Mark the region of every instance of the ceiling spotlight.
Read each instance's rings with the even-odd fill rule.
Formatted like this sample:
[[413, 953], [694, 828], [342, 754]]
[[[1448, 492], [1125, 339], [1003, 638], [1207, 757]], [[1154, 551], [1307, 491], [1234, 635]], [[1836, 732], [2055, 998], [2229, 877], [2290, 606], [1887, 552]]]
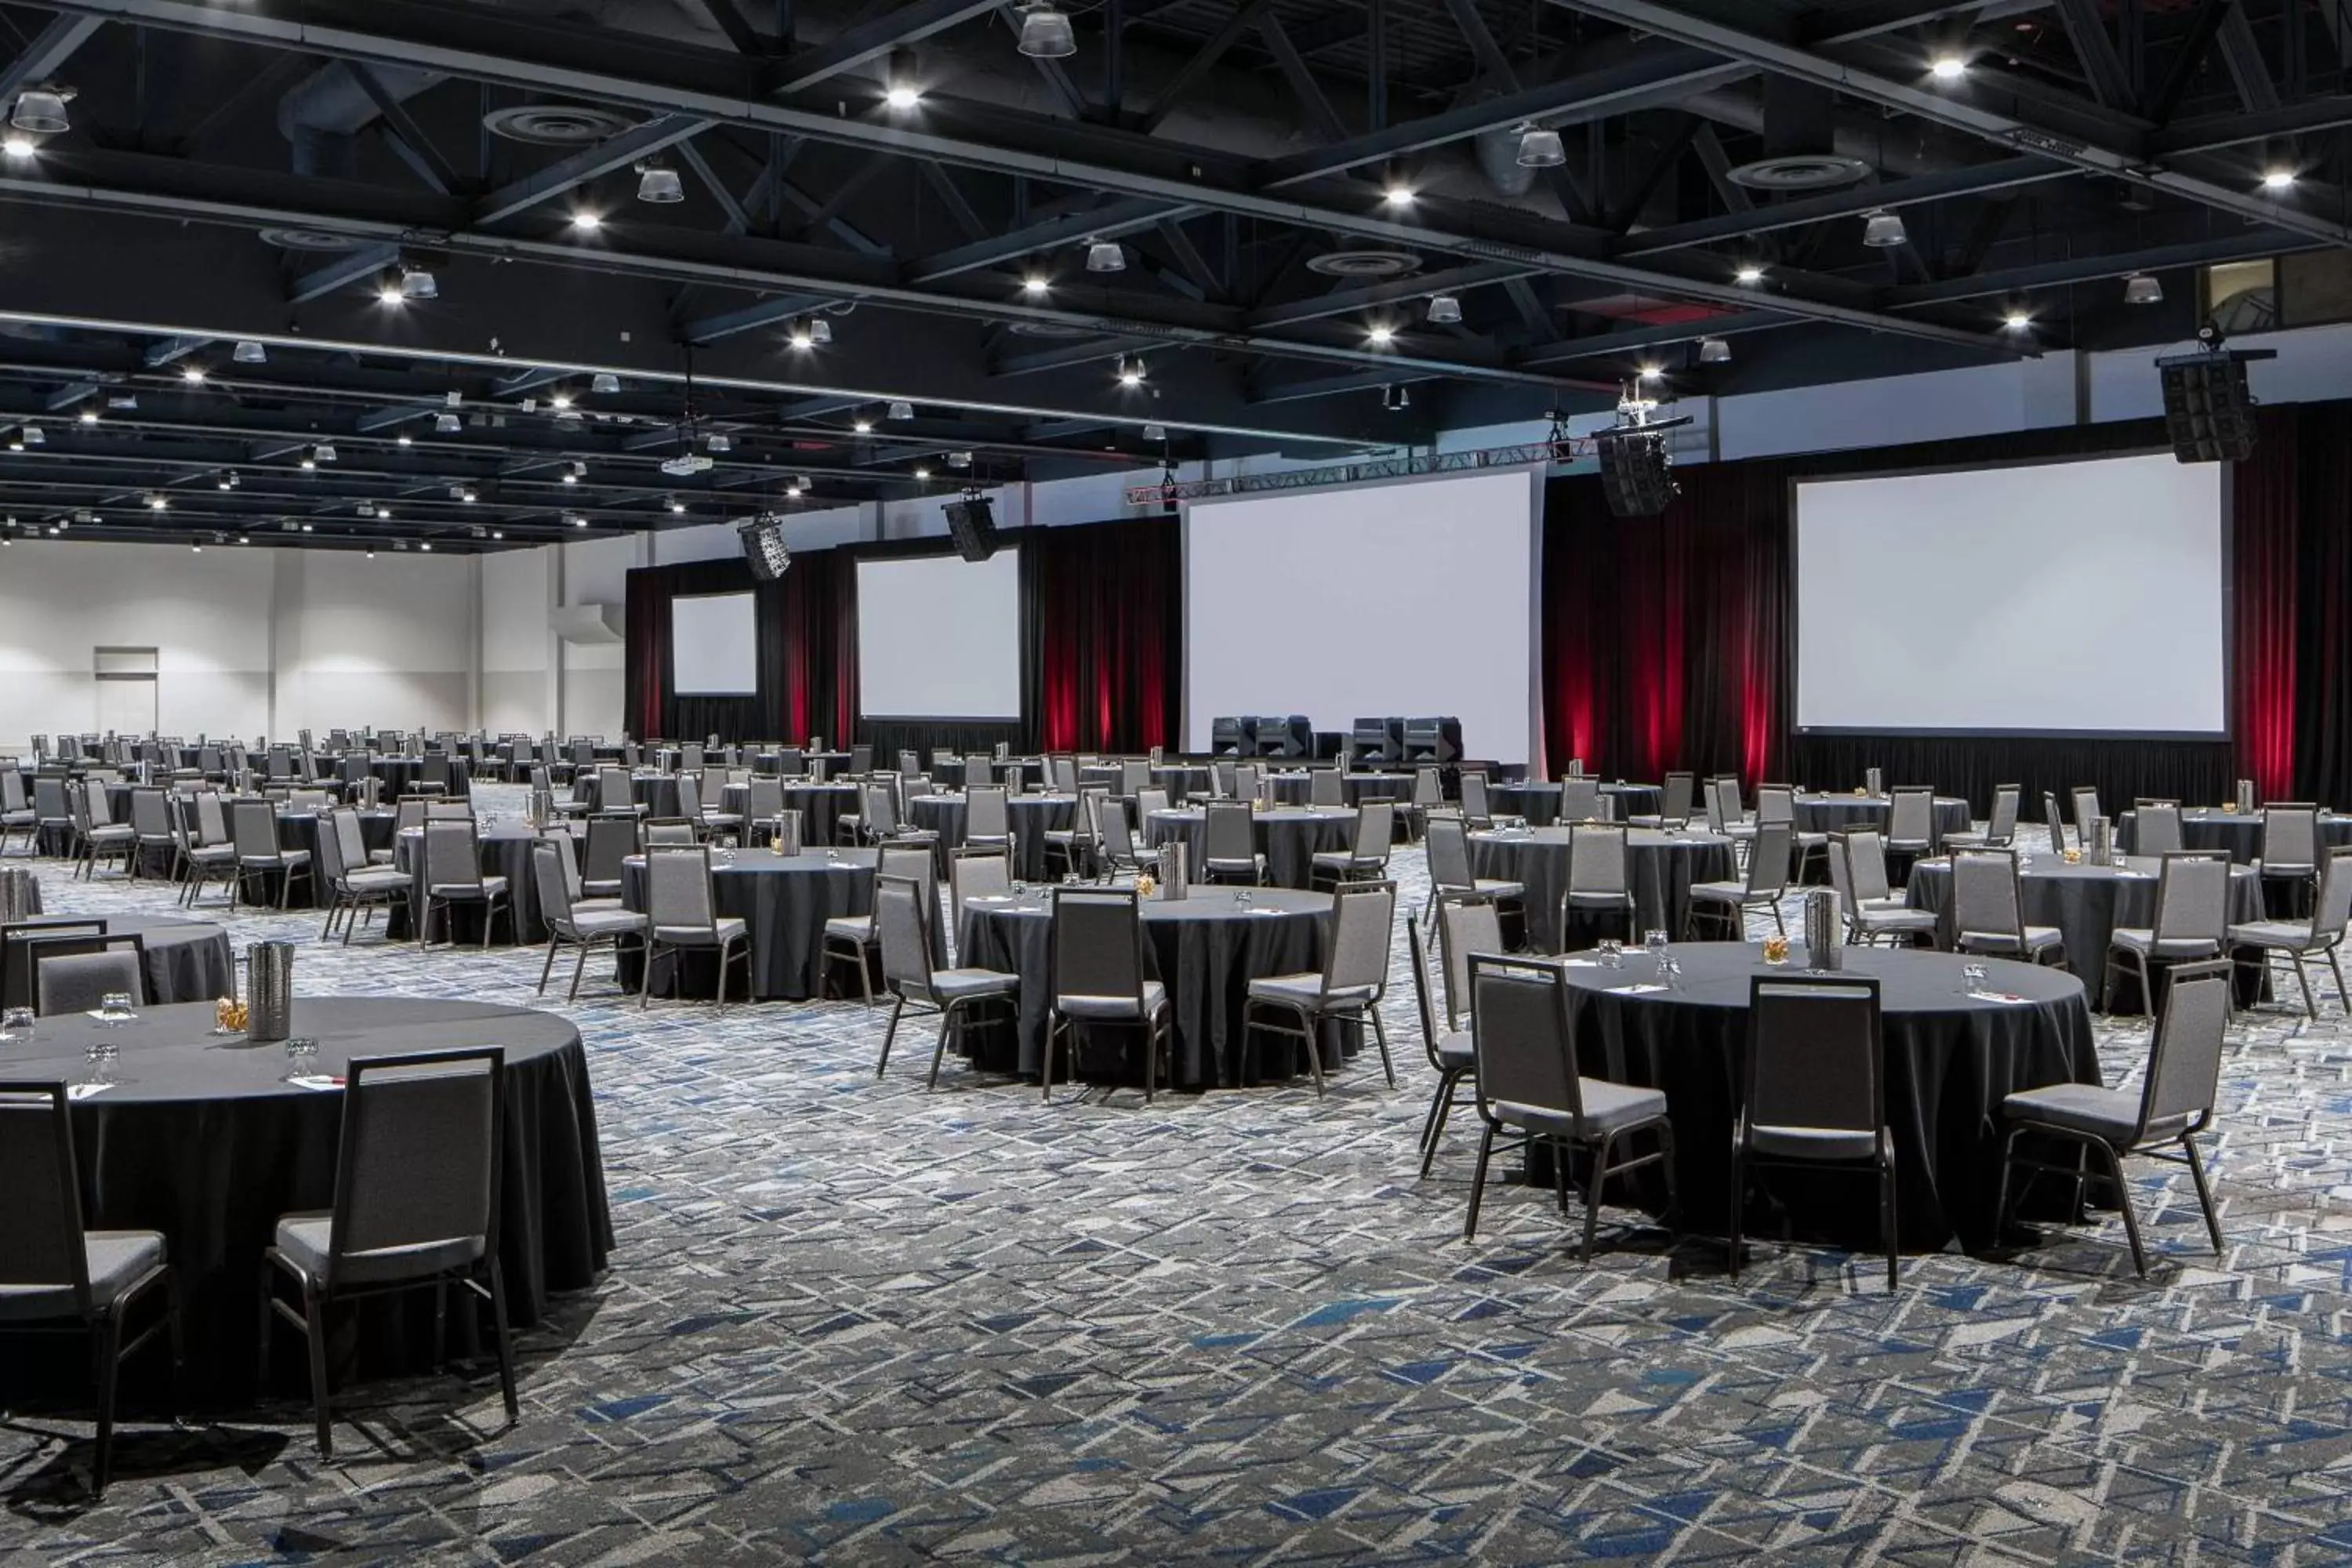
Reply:
[[216, 489], [222, 491], [226, 491], [236, 489], [239, 480], [234, 471], [226, 471], [216, 479]]
[[434, 547], [430, 541], [424, 541], [419, 543], [418, 547], [421, 552], [430, 552]]
[[1146, 368], [1140, 357], [1131, 359], [1121, 355], [1118, 366], [1118, 380], [1121, 385], [1131, 388], [1140, 386], [1146, 378]]
[[1144, 425], [1142, 435], [1147, 441], [1164, 442], [1168, 437], [1168, 433], [1164, 426], [1155, 423]]
[[315, 470], [318, 465], [317, 450], [315, 447], [306, 447], [299, 457], [299, 467], [305, 470]]
[[831, 343], [832, 336], [830, 323], [822, 318], [802, 317], [794, 320], [788, 331], [789, 342], [796, 349], [804, 350]]
[[958, 450], [948, 453], [948, 460], [950, 467], [958, 468], [968, 468], [972, 465], [973, 454], [968, 450]]
[[2150, 305], [2161, 303], [2164, 297], [2161, 283], [2156, 276], [2137, 272], [2125, 279], [2124, 298], [2126, 303], [2133, 305]]
[[201, 365], [191, 363], [184, 366], [181, 374], [183, 381], [189, 384], [201, 384], [206, 380], [206, 374]]
[[2297, 174], [2294, 170], [2283, 167], [2274, 167], [2265, 172], [2262, 177], [2261, 187], [2266, 192], [2276, 194], [2283, 193], [2293, 187], [2296, 184]]
[[306, 522], [300, 526], [300, 531], [307, 534], [315, 531], [313, 524]]
[[593, 233], [601, 229], [602, 219], [599, 214], [592, 210], [583, 209], [574, 213], [571, 220], [572, 226], [577, 232]]
[[493, 530], [490, 536], [493, 541], [502, 541], [504, 537], [502, 531], [497, 531]]
[[675, 515], [684, 515], [688, 510], [685, 502], [674, 497], [668, 499], [667, 502], [668, 510]]
[[2006, 330], [2015, 332], [2026, 331], [2032, 325], [2032, 320], [2029, 314], [2021, 309], [2012, 309], [2005, 314], [2003, 323]]
[[1640, 379], [1645, 381], [1653, 381], [1662, 379], [1664, 374], [1662, 366], [1653, 363], [1641, 366], [1638, 373]]
[[234, 345], [233, 357], [235, 363], [247, 364], [257, 364], [266, 363], [268, 360], [267, 349], [260, 342], [242, 339]]
[[458, 415], [446, 411], [436, 416], [435, 428], [437, 433], [457, 433], [461, 429], [462, 422]]
[[379, 506], [374, 509], [373, 515], [377, 521], [391, 521], [393, 517], [392, 510], [388, 507]]
[[87, 426], [93, 426], [100, 422], [100, 415], [95, 407], [85, 407], [79, 413], [78, 419], [80, 424]]
[[1957, 54], [1948, 53], [1937, 56], [1930, 67], [1930, 74], [1937, 81], [1948, 83], [1958, 81], [1966, 76], [1969, 68], [1966, 58]]
[[1883, 209], [1874, 209], [1865, 215], [1865, 226], [1863, 239], [1866, 246], [1880, 248], [1898, 247], [1907, 243], [1907, 231], [1901, 216]]
[[21, 452], [26, 448], [22, 431], [11, 433], [7, 441], [6, 449], [11, 452]]
[[409, 447], [414, 446], [414, 439], [412, 436], [403, 433], [396, 437], [396, 446], [403, 447]]
[[1382, 386], [1382, 408], [1390, 412], [1402, 412], [1411, 408], [1409, 388], [1400, 384], [1391, 384]]
[[388, 307], [402, 307], [408, 301], [396, 279], [386, 278], [379, 283], [377, 296], [380, 302]]
[[1075, 54], [1076, 47], [1071, 21], [1047, 0], [1031, 0], [1020, 9], [1019, 53], [1034, 58], [1066, 58]]
[[1430, 298], [1427, 308], [1427, 319], [1432, 324], [1446, 325], [1458, 324], [1464, 319], [1459, 299], [1450, 294], [1440, 294]]
[[1375, 323], [1369, 329], [1368, 339], [1371, 345], [1377, 347], [1388, 347], [1392, 343], [1395, 336], [1393, 328], [1385, 323]]
[[22, 427], [21, 435], [24, 445], [30, 447], [38, 447], [46, 444], [45, 433], [38, 426], [27, 425]]
[[28, 159], [37, 153], [37, 144], [33, 137], [26, 133], [11, 130], [0, 138], [0, 152], [14, 159]]
[[918, 466], [914, 471], [914, 477], [919, 480], [928, 480], [931, 476], [931, 469], [927, 466]]
[[598, 373], [592, 379], [591, 392], [598, 395], [617, 394], [622, 389], [619, 378], [614, 373]]
[[1033, 298], [1044, 298], [1050, 290], [1050, 280], [1043, 275], [1032, 274], [1024, 279], [1023, 284], [1024, 292]]
[[870, 435], [873, 429], [873, 424], [869, 417], [860, 416], [853, 420], [853, 432], [860, 436]]
[[570, 410], [573, 405], [573, 400], [568, 393], [559, 391], [551, 396], [551, 406], [559, 411]]
[[569, 520], [571, 525], [576, 529], [585, 529], [588, 525], [588, 521], [584, 516], [573, 515]]
[[236, 542], [240, 545], [250, 545], [250, 538], [247, 535], [239, 535]]
[[1557, 131], [1541, 127], [1527, 121], [1517, 127], [1519, 140], [1516, 160], [1519, 166], [1531, 168], [1561, 166], [1566, 163], [1562, 138]]
[[1088, 241], [1086, 265], [1088, 271], [1094, 273], [1116, 273], [1125, 270], [1124, 248], [1116, 241], [1097, 239]]
[[894, 421], [905, 421], [914, 419], [915, 414], [911, 403], [902, 400], [897, 400], [890, 403], [887, 409], [887, 417]]
[[331, 463], [336, 461], [338, 454], [336, 449], [331, 443], [318, 443], [314, 449], [316, 459], [321, 463]]
[[26, 89], [17, 97], [8, 122], [16, 131], [44, 134], [61, 133], [70, 129], [65, 104], [74, 96], [73, 89], [51, 85]]
[[911, 110], [919, 105], [922, 95], [918, 88], [908, 82], [892, 82], [886, 89], [884, 100], [888, 109], [898, 111]]
[[1753, 286], [1762, 282], [1764, 272], [1760, 265], [1754, 263], [1744, 263], [1738, 268], [1735, 273], [1735, 282], [1746, 286]]
[[1400, 183], [1391, 183], [1385, 190], [1383, 196], [1384, 203], [1391, 208], [1400, 210], [1412, 206], [1418, 194], [1409, 185]]
[[437, 280], [432, 268], [422, 259], [402, 257], [397, 265], [399, 292], [404, 300], [413, 301], [437, 300]]
[[641, 175], [636, 198], [648, 204], [666, 205], [681, 203], [684, 199], [682, 181], [677, 173], [658, 160], [649, 159], [635, 165], [635, 171]]
[[724, 433], [714, 433], [709, 437], [707, 443], [708, 450], [714, 453], [726, 453], [731, 451], [731, 438]]
[[471, 486], [461, 488], [458, 498], [462, 503], [471, 504], [478, 501], [478, 493]]
[[1730, 346], [1727, 340], [1719, 338], [1703, 338], [1698, 343], [1698, 361], [1704, 364], [1717, 364], [1728, 363], [1732, 357]]
[[160, 511], [167, 510], [169, 505], [168, 498], [159, 492], [150, 494], [146, 499], [146, 503], [150, 510]]
[[203, 547], [201, 543], [197, 542], [192, 542], [190, 547], [192, 553], [201, 554], [203, 551]]
[[375, 558], [375, 551], [372, 548], [365, 550], [365, 559], [372, 561]]
[[568, 464], [562, 476], [563, 483], [575, 484], [586, 476], [586, 467], [583, 461], [574, 460]]

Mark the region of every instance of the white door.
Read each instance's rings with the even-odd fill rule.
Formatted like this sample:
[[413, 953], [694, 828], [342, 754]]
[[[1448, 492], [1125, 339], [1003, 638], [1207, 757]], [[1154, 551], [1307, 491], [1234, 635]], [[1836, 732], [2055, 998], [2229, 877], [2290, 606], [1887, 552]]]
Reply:
[[142, 738], [158, 731], [158, 650], [153, 648], [101, 647], [94, 649], [94, 670], [96, 684], [96, 726], [100, 732]]

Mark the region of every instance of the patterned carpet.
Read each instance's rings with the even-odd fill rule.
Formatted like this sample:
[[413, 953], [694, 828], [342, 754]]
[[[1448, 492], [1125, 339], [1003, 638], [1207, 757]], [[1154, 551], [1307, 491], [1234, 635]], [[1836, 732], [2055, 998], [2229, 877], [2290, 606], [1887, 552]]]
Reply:
[[[2245, 1017], [2231, 1036], [2217, 1169], [2229, 1254], [2210, 1257], [2185, 1173], [2143, 1173], [2157, 1274], [2135, 1279], [2118, 1221], [2071, 1234], [2012, 1264], [1916, 1258], [1892, 1296], [1872, 1258], [1763, 1247], [1735, 1286], [1714, 1247], [1631, 1242], [1582, 1265], [1549, 1196], [1497, 1188], [1475, 1246], [1459, 1238], [1474, 1139], [1454, 1134], [1431, 1180], [1415, 1181], [1415, 1134], [1432, 1089], [1406, 985], [1390, 1009], [1402, 1088], [1360, 1058], [1319, 1102], [1307, 1087], [1141, 1099], [1126, 1091], [1041, 1107], [1034, 1091], [957, 1074], [925, 1094], [918, 1051], [873, 1080], [882, 1016], [848, 1005], [634, 1008], [598, 994], [566, 1010], [588, 1037], [619, 1243], [609, 1278], [524, 1339], [523, 1422], [504, 1431], [493, 1378], [364, 1386], [342, 1395], [336, 1461], [318, 1462], [302, 1408], [287, 1404], [182, 1431], [129, 1428], [106, 1503], [83, 1506], [86, 1410], [20, 1412], [0, 1433], [0, 1564], [106, 1562], [739, 1563], [1554, 1563], [1598, 1558], [1664, 1563], [2322, 1563], [2352, 1561], [2352, 1029], [2332, 997], [2316, 1025], [2280, 1007]], [[240, 915], [232, 934], [298, 937], [304, 992], [425, 994], [530, 1005], [535, 955], [322, 947], [311, 916]], [[170, 909], [168, 891], [75, 883], [42, 866], [51, 911]], [[2147, 1031], [2101, 1026], [2109, 1082], [2135, 1073]], [[1424, 878], [1418, 852], [1400, 851], [1396, 868], [1416, 907]]]

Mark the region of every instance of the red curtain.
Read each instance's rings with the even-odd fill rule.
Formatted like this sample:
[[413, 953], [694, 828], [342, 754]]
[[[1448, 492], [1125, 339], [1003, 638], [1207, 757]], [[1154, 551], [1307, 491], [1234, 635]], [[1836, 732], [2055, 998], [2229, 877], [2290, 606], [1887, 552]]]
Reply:
[[2294, 781], [2298, 647], [2298, 567], [2302, 488], [2298, 451], [2301, 419], [2294, 410], [2264, 413], [2255, 456], [2233, 466], [2231, 563], [2234, 604], [2231, 639], [2231, 719], [2239, 776], [2252, 779], [2264, 798], [2288, 798]]
[[771, 622], [778, 641], [778, 689], [772, 702], [782, 737], [796, 742], [821, 735], [833, 744], [848, 745], [854, 739], [858, 714], [856, 574], [854, 552], [845, 548], [799, 553], [783, 577], [762, 591], [770, 597]]
[[1080, 526], [1024, 530], [1019, 536], [1027, 656], [1024, 661], [1024, 721], [1032, 743], [1045, 750], [1139, 751], [1180, 742], [1176, 731], [1181, 687], [1182, 593], [1181, 530], [1172, 517]]

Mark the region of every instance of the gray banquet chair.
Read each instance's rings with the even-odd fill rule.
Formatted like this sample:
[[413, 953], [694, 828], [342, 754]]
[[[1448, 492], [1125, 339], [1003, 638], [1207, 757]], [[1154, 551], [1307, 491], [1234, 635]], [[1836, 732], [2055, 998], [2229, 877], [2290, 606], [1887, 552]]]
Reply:
[[1481, 894], [1492, 897], [1498, 904], [1518, 905], [1524, 898], [1524, 885], [1513, 879], [1475, 878], [1468, 848], [1466, 826], [1459, 815], [1446, 810], [1430, 816], [1423, 832], [1431, 893], [1423, 916], [1433, 927], [1440, 900], [1458, 895]]
[[1889, 1290], [1899, 1283], [1898, 1216], [1895, 1146], [1885, 1110], [1882, 1021], [1879, 983], [1868, 976], [1755, 976], [1751, 978], [1741, 1105], [1735, 1127], [1729, 1188], [1728, 1268], [1736, 1280], [1743, 1258], [1743, 1222], [1748, 1175], [1754, 1167], [1777, 1165], [1875, 1176]]
[[298, 877], [308, 883], [312, 876], [310, 851], [284, 848], [280, 842], [275, 805], [267, 801], [240, 799], [230, 803], [230, 827], [236, 853], [237, 877], [236, 901], [242, 902], [247, 879], [276, 874], [280, 879], [277, 909], [288, 908], [293, 885]]
[[[0, 1188], [8, 1197], [0, 1206], [0, 1329], [11, 1334], [70, 1334], [86, 1339], [97, 1374], [96, 1426], [90, 1490], [101, 1500], [110, 1479], [117, 1385], [121, 1363], [162, 1334], [168, 1334], [175, 1405], [184, 1353], [179, 1291], [163, 1234], [139, 1230], [86, 1230], [67, 1085], [61, 1082], [0, 1081]], [[125, 1338], [133, 1310], [160, 1289], [163, 1301], [161, 1318]]]
[[2157, 1006], [2151, 974], [2152, 963], [2217, 959], [2224, 956], [2230, 900], [2231, 865], [2225, 856], [2210, 852], [2189, 852], [2162, 857], [2153, 927], [2116, 928], [2113, 931], [2103, 976], [2101, 1011], [2111, 1011], [2116, 978], [2126, 971], [2139, 982], [2142, 1005], [2152, 1016]]
[[2311, 804], [2273, 803], [2262, 808], [2259, 855], [2253, 864], [2265, 887], [2276, 881], [2289, 884], [2282, 892], [2295, 900], [2291, 907], [2299, 910], [2317, 871], [2320, 855], [2319, 810]]
[[877, 1079], [883, 1078], [898, 1024], [910, 1005], [932, 1010], [940, 1019], [926, 1089], [934, 1089], [950, 1037], [961, 1038], [974, 1011], [996, 1005], [1016, 1014], [1021, 979], [1014, 973], [976, 967], [934, 969], [932, 925], [938, 907], [934, 889], [922, 879], [881, 874], [877, 878], [875, 922], [878, 932], [885, 985], [895, 1000], [877, 1064]]
[[[494, 1045], [352, 1060], [348, 1066], [332, 1208], [282, 1215], [263, 1261], [260, 1369], [268, 1385], [273, 1322], [281, 1319], [299, 1331], [307, 1342], [317, 1442], [321, 1457], [332, 1456], [326, 1314], [334, 1305], [358, 1297], [432, 1288], [438, 1310], [452, 1284], [470, 1292], [490, 1308], [504, 1407], [509, 1425], [520, 1419], [511, 1336], [499, 1250], [504, 1157], [505, 1053]], [[289, 1279], [299, 1294], [299, 1311], [280, 1298], [276, 1284]]]
[[0, 758], [0, 855], [5, 855], [12, 841], [18, 843], [24, 855], [32, 855], [37, 852], [38, 817], [28, 798], [24, 776], [13, 758]]
[[[874, 914], [834, 917], [825, 921], [821, 933], [822, 960], [827, 971], [836, 963], [845, 962], [856, 965], [861, 997], [867, 1006], [875, 1002], [868, 958], [878, 944], [878, 931]], [[877, 875], [909, 878], [919, 880], [936, 902], [935, 858], [929, 846], [893, 845], [880, 849]]]
[[2284, 953], [2291, 960], [2301, 989], [2307, 1016], [2318, 1016], [2305, 966], [2305, 959], [2324, 956], [2337, 984], [2339, 1005], [2352, 1012], [2352, 993], [2347, 993], [2338, 951], [2346, 937], [2347, 921], [2352, 921], [2352, 845], [2330, 847], [2322, 864], [2319, 885], [2310, 921], [2267, 921], [2231, 924], [2226, 935], [2235, 963], [2266, 972], [2273, 954]]
[[2023, 921], [2021, 886], [2015, 853], [2003, 849], [1957, 850], [1951, 857], [1954, 946], [1960, 952], [2070, 967], [2062, 933], [2058, 928], [2028, 925]]
[[457, 903], [478, 903], [484, 908], [481, 947], [488, 948], [496, 916], [503, 911], [509, 921], [509, 940], [520, 940], [511, 889], [505, 876], [487, 875], [481, 870], [478, 837], [473, 820], [427, 820], [421, 843], [423, 875], [417, 881], [424, 896], [415, 921], [419, 951], [429, 946], [435, 914], [448, 912]]
[[1792, 858], [1791, 880], [1802, 884], [1811, 860], [1818, 856], [1826, 867], [1830, 853], [1827, 831], [1808, 831], [1796, 825], [1794, 787], [1786, 784], [1759, 784], [1757, 787], [1757, 821], [1790, 824], [1791, 831]]
[[2177, 800], [2143, 799], [2135, 803], [2133, 850], [2137, 855], [2154, 857], [2181, 852], [2187, 848], [2180, 808]]
[[1578, 775], [1561, 780], [1560, 821], [1570, 824], [1607, 820], [1609, 815], [1607, 798], [1601, 793], [1599, 780]]
[[584, 898], [599, 900], [621, 898], [624, 890], [625, 861], [637, 851], [640, 828], [636, 817], [626, 816], [603, 815], [588, 817], [583, 847], [581, 893]]
[[2013, 845], [2022, 795], [2021, 784], [2003, 784], [1996, 786], [1991, 814], [1982, 832], [1971, 829], [1946, 834], [1941, 841], [1946, 849], [2008, 847]]
[[966, 790], [966, 823], [964, 841], [965, 847], [996, 850], [1010, 856], [1017, 851], [1011, 826], [1006, 789], [1002, 785], [982, 784], [969, 785]]
[[61, 1017], [98, 1008], [108, 994], [128, 994], [137, 1007], [148, 1005], [151, 999], [143, 944], [137, 935], [108, 936], [101, 951], [37, 953], [35, 961], [36, 1014], [42, 1017]]
[[2147, 1258], [2129, 1184], [2124, 1178], [2122, 1159], [2137, 1155], [2184, 1164], [2189, 1171], [2215, 1254], [2223, 1253], [2224, 1242], [2195, 1135], [2208, 1128], [2213, 1120], [2221, 1060], [2230, 1010], [2230, 965], [2223, 961], [2182, 963], [2174, 969], [2151, 1045], [2146, 1075], [2139, 1096], [2094, 1084], [2064, 1083], [2009, 1094], [2003, 1100], [2002, 1182], [1997, 1214], [2004, 1228], [2011, 1200], [2011, 1172], [2023, 1166], [2030, 1175], [2015, 1191], [2020, 1197], [2035, 1174], [2048, 1171], [2083, 1182], [2084, 1167], [2020, 1157], [2015, 1145], [2021, 1131], [2065, 1140], [2102, 1156], [2124, 1218], [2137, 1271], [2146, 1278]]
[[1344, 782], [1339, 769], [1332, 767], [1318, 767], [1308, 770], [1308, 804], [1313, 806], [1339, 808], [1346, 805]]
[[131, 878], [135, 881], [142, 878], [152, 857], [161, 854], [176, 866], [178, 856], [178, 841], [173, 831], [172, 805], [166, 792], [159, 788], [135, 788], [131, 795], [131, 825], [136, 840], [130, 860]]
[[[1334, 889], [1328, 959], [1322, 972], [1284, 974], [1250, 980], [1246, 989], [1243, 1027], [1290, 1037], [1306, 1052], [1320, 1098], [1326, 1082], [1319, 1041], [1321, 1026], [1334, 1021], [1370, 1026], [1391, 1089], [1397, 1083], [1380, 1008], [1385, 992], [1396, 896], [1394, 882], [1349, 882]], [[1295, 1021], [1286, 1025], [1277, 1020], [1286, 1014]]]
[[[1474, 997], [1471, 1029], [1478, 1111], [1484, 1125], [1465, 1221], [1465, 1240], [1474, 1238], [1496, 1136], [1531, 1149], [1539, 1141], [1551, 1144], [1556, 1190], [1565, 1210], [1568, 1171], [1573, 1151], [1591, 1151], [1580, 1258], [1591, 1261], [1606, 1179], [1657, 1163], [1662, 1169], [1667, 1189], [1669, 1232], [1676, 1216], [1673, 1132], [1664, 1092], [1582, 1076], [1577, 1063], [1567, 969], [1559, 960], [1475, 953], [1468, 959]], [[1636, 1157], [1612, 1159], [1622, 1142], [1644, 1131], [1655, 1135], [1656, 1148]]]
[[1883, 938], [1915, 942], [1923, 936], [1929, 945], [1934, 945], [1937, 921], [1933, 912], [1923, 910], [1865, 905], [1856, 895], [1851, 836], [1843, 832], [1830, 835], [1828, 861], [1832, 889], [1838, 900], [1848, 942], [1869, 946]]
[[1752, 910], [1769, 910], [1779, 931], [1786, 933], [1779, 902], [1787, 890], [1793, 827], [1788, 823], [1769, 822], [1757, 824], [1744, 881], [1703, 881], [1691, 885], [1685, 925], [1685, 938], [1693, 937], [1703, 914], [1723, 931], [1722, 941], [1745, 941], [1745, 916]]
[[1145, 1036], [1144, 1086], [1146, 1104], [1153, 1099], [1162, 1041], [1172, 1032], [1172, 1015], [1165, 984], [1149, 976], [1139, 897], [1133, 889], [1066, 886], [1055, 889], [1051, 919], [1052, 984], [1041, 1088], [1045, 1100], [1050, 1104], [1056, 1048], [1066, 1037], [1070, 1077], [1076, 1079], [1080, 1037], [1105, 1024], [1141, 1028]]
[[1638, 911], [1632, 886], [1627, 828], [1614, 824], [1580, 821], [1570, 826], [1567, 882], [1559, 913], [1560, 942], [1565, 949], [1570, 920], [1578, 911], [1622, 916], [1627, 943], [1638, 942]]
[[1233, 878], [1244, 879], [1253, 885], [1262, 885], [1265, 876], [1265, 857], [1255, 849], [1255, 814], [1247, 799], [1209, 802], [1203, 807], [1203, 854], [1199, 874], [1203, 881], [1215, 882]]
[[577, 908], [573, 901], [568, 866], [572, 853], [569, 844], [556, 838], [544, 838], [531, 847], [531, 867], [541, 917], [551, 935], [537, 994], [543, 995], [560, 949], [569, 946], [577, 950], [578, 956], [566, 1003], [576, 1001], [588, 957], [599, 947], [617, 952], [624, 939], [634, 939], [642, 946], [646, 924], [645, 915], [618, 908]]
[[[717, 1002], [722, 1011], [727, 1003], [729, 967], [740, 960], [749, 980], [751, 954], [747, 921], [717, 915], [709, 850], [705, 846], [687, 845], [648, 845], [646, 850], [647, 936], [640, 994], [641, 1009], [648, 1003], [655, 963], [665, 951], [682, 955], [685, 951], [715, 951], [719, 956]], [[682, 965], [678, 965], [678, 984], [673, 988], [682, 992]]]
[[1418, 1176], [1427, 1178], [1451, 1112], [1460, 1104], [1460, 1089], [1475, 1071], [1475, 1058], [1468, 1032], [1440, 1027], [1430, 992], [1425, 949], [1418, 921], [1407, 921], [1408, 951], [1416, 1006], [1428, 1063], [1439, 1078], [1422, 1131], [1419, 1147], [1423, 1157]]
[[1309, 887], [1337, 887], [1345, 883], [1380, 879], [1385, 875], [1393, 838], [1395, 805], [1391, 800], [1365, 800], [1357, 808], [1349, 849], [1319, 852], [1310, 857]]
[[1472, 1010], [1469, 960], [1475, 953], [1507, 953], [1496, 898], [1486, 894], [1450, 895], [1438, 901], [1437, 911], [1441, 966], [1446, 1005], [1446, 1028], [1456, 1031]]
[[[364, 845], [355, 811], [341, 807], [320, 820], [317, 836], [318, 854], [317, 874], [327, 898], [327, 917], [320, 941], [332, 937], [339, 923], [343, 926], [342, 945], [348, 946], [360, 911], [406, 903], [414, 880], [406, 874], [389, 867], [370, 866], [364, 858]], [[356, 845], [362, 858], [354, 863], [350, 855]]]

